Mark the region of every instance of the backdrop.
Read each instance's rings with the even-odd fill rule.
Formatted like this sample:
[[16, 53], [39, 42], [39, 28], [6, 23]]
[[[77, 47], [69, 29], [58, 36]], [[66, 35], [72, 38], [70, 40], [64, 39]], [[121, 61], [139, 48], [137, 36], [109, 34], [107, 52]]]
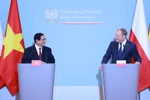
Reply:
[[[31, 46], [33, 42], [33, 37], [36, 32], [43, 32], [47, 39], [46, 45], [52, 48], [53, 55], [55, 56], [56, 61], [55, 84], [55, 94], [54, 98], [57, 100], [60, 98], [65, 100], [70, 98], [76, 100], [79, 98], [90, 100], [95, 98], [95, 100], [99, 100], [99, 90], [98, 86], [102, 84], [100, 78], [96, 78], [100, 74], [98, 69], [101, 62], [103, 56], [110, 42], [114, 39], [115, 33], [118, 28], [125, 28], [129, 33], [131, 28], [136, 2], [136, 0], [111, 0], [113, 1], [107, 0], [18, 0], [18, 4], [23, 35], [24, 37], [25, 47]], [[0, 0], [0, 19], [2, 26], [3, 34], [5, 31], [6, 25], [10, 4], [10, 0]], [[145, 11], [147, 23], [147, 27], [149, 25], [150, 17], [150, 5], [149, 7], [150, 1], [148, 0], [143, 0], [144, 2]]]

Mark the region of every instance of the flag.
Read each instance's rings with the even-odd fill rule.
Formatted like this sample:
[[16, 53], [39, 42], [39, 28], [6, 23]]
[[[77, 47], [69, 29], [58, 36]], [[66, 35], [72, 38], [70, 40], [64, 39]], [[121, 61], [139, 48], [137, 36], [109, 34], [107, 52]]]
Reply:
[[140, 66], [139, 78], [138, 87], [138, 92], [140, 92], [145, 89], [149, 87], [150, 85], [150, 64], [149, 60], [150, 58], [150, 47], [148, 39], [147, 29], [145, 16], [144, 9], [143, 0], [137, 0], [137, 2], [134, 16], [133, 21], [132, 27], [130, 33], [129, 40], [130, 40], [136, 44], [138, 51], [142, 59], [142, 62]]
[[32, 60], [32, 66], [40, 66], [41, 64], [41, 60]]
[[[2, 47], [3, 37], [2, 32], [1, 21], [0, 23], [0, 59], [1, 57], [1, 53]], [[4, 87], [5, 84], [1, 76], [1, 73], [0, 75], [0, 88]], [[0, 64], [1, 64], [1, 63], [0, 62]]]
[[9, 91], [12, 95], [14, 95], [19, 91], [18, 82], [18, 77], [17, 64], [21, 62], [21, 59], [23, 55], [24, 49], [24, 44], [23, 39], [21, 26], [20, 21], [19, 13], [18, 9], [17, 0], [11, 0], [10, 8], [8, 18], [4, 40], [2, 49], [1, 60], [0, 70], [1, 76], [5, 83]]

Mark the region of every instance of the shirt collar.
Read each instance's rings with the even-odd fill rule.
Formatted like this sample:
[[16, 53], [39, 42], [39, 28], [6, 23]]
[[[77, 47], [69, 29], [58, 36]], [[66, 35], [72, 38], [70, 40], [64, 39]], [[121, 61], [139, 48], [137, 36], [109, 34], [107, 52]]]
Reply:
[[41, 48], [42, 51], [42, 47], [40, 47], [35, 43], [35, 46], [36, 50], [40, 50], [38, 49]]
[[127, 39], [125, 39], [122, 43], [121, 41], [122, 45], [126, 46], [125, 45], [127, 41]]

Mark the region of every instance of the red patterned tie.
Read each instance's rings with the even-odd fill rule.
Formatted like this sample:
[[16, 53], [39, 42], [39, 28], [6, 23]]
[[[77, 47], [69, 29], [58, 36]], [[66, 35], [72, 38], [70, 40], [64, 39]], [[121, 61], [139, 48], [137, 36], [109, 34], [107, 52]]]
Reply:
[[41, 61], [42, 59], [42, 55], [41, 48], [39, 48], [39, 57]]

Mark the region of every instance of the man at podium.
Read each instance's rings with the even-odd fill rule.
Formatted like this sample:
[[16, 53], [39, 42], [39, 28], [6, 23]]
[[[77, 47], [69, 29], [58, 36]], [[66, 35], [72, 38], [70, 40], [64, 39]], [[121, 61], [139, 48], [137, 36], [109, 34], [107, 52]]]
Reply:
[[[116, 63], [117, 60], [126, 60], [127, 63], [131, 63], [131, 58], [133, 57], [136, 62], [134, 63], [139, 64], [141, 63], [141, 58], [138, 52], [135, 44], [127, 39], [127, 31], [123, 28], [121, 28], [117, 30], [116, 34], [115, 41], [112, 41], [109, 46], [104, 56], [103, 57], [101, 64], [104, 64], [107, 63], [110, 58], [111, 58], [111, 63]], [[101, 68], [102, 65], [99, 67]]]
[[41, 60], [41, 63], [55, 63], [55, 59], [52, 53], [52, 52], [51, 48], [50, 48], [46, 46], [45, 47], [46, 39], [43, 33], [36, 33], [34, 36], [34, 44], [31, 46], [25, 49], [24, 54], [22, 58], [22, 63], [31, 63], [33, 59], [34, 60]]

